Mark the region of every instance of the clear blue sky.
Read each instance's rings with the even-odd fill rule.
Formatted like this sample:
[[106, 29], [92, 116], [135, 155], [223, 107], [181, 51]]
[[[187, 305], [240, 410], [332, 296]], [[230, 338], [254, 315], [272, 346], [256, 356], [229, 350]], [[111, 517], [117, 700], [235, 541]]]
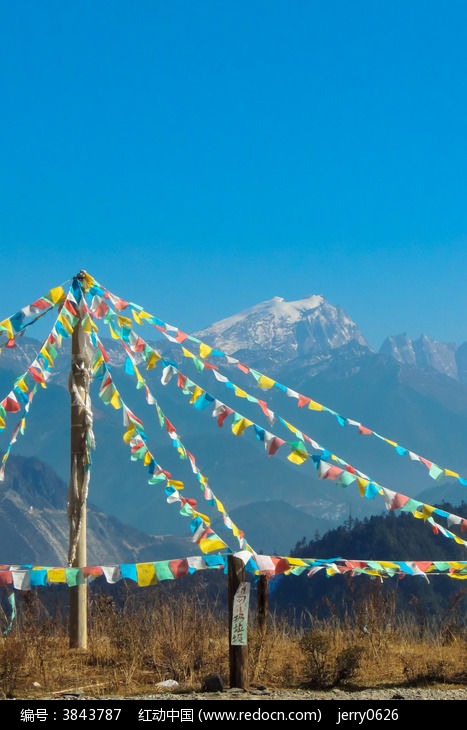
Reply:
[[181, 2], [177, 0], [105, 1], [21, 1], [0, 3], [0, 244], [3, 274], [0, 295], [0, 318], [7, 316], [85, 268], [113, 292], [146, 307], [151, 313], [190, 332], [275, 295], [294, 300], [315, 293], [344, 308], [376, 348], [386, 335], [404, 332], [459, 343], [467, 340], [467, 54], [466, 50], [467, 6], [466, 2], [410, 2], [266, 0]]

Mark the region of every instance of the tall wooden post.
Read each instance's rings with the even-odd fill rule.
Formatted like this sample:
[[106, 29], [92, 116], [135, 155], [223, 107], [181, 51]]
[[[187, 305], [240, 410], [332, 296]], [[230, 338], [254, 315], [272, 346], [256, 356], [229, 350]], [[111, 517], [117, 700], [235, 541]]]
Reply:
[[257, 591], [257, 624], [262, 638], [264, 638], [266, 633], [267, 627], [269, 606], [268, 585], [268, 575], [260, 575], [259, 577]]
[[245, 570], [243, 562], [238, 558], [232, 555], [228, 555], [228, 598], [229, 620], [229, 659], [230, 681], [230, 688], [236, 688], [249, 689], [248, 666], [248, 645], [232, 645], [231, 640], [232, 630], [233, 608], [235, 594], [241, 583], [245, 581]]
[[[69, 386], [71, 401], [71, 466], [68, 507], [70, 525], [69, 536], [69, 566], [83, 568], [87, 563], [87, 548], [86, 544], [87, 514], [86, 500], [89, 477], [89, 423], [90, 405], [89, 388], [90, 358], [82, 323], [82, 307], [79, 308], [80, 315], [72, 334], [71, 368]], [[69, 643], [71, 648], [87, 649], [87, 583], [83, 581], [70, 588]], [[81, 281], [81, 287], [85, 292], [85, 278], [82, 271], [76, 278]]]

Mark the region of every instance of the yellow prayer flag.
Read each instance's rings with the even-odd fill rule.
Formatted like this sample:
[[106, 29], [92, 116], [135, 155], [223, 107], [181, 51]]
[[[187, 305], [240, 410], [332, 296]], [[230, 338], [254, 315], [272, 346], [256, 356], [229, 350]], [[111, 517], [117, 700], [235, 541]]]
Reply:
[[65, 295], [64, 289], [60, 286], [53, 288], [49, 291], [47, 296], [46, 298], [51, 300], [53, 304], [55, 304], [61, 300]]
[[61, 323], [65, 330], [70, 334], [72, 334], [74, 328], [71, 324], [67, 318], [63, 313], [63, 309], [62, 311], [59, 316], [58, 315], [57, 321]]
[[47, 578], [49, 583], [66, 583], [66, 572], [65, 568], [52, 568], [47, 570]]
[[140, 310], [138, 313], [137, 311], [133, 309], [132, 312], [134, 319], [137, 323], [138, 324], [143, 324], [142, 320], [149, 319], [151, 319], [152, 315], [151, 315], [147, 312], [144, 310]]
[[444, 472], [446, 476], [455, 477], [455, 478], [459, 478], [460, 474], [449, 469], [444, 469]]
[[200, 357], [204, 359], [209, 357], [211, 353], [213, 348], [204, 343], [200, 343], [199, 347], [199, 351]]
[[178, 490], [182, 490], [184, 489], [184, 485], [183, 481], [178, 480], [168, 479], [167, 484], [173, 487]]
[[429, 518], [433, 513], [435, 511], [435, 507], [429, 506], [431, 505], [426, 505], [424, 504], [422, 508], [422, 513], [424, 521], [425, 520]]
[[267, 376], [263, 375], [262, 374], [258, 380], [258, 386], [263, 389], [266, 390], [271, 388], [275, 385], [275, 381], [271, 378]]
[[14, 335], [14, 334], [12, 326], [10, 319], [6, 319], [1, 322], [0, 323], [0, 328], [5, 329], [9, 337], [9, 339], [13, 339]]
[[356, 479], [359, 491], [360, 496], [364, 498], [365, 494], [366, 487], [369, 483], [369, 481], [367, 480], [357, 476], [357, 479]]
[[319, 403], [312, 400], [310, 400], [310, 401], [308, 404], [308, 409], [313, 410], [319, 411], [323, 410], [323, 406]]
[[287, 562], [288, 560], [289, 565], [297, 567], [298, 566], [307, 566], [306, 562], [299, 558], [289, 557], [287, 557]]
[[248, 396], [247, 392], [235, 385], [234, 386], [234, 391], [236, 396], [238, 397], [245, 398]]
[[225, 511], [225, 509], [221, 501], [216, 497], [214, 497], [214, 500], [216, 504], [217, 508], [219, 512], [224, 513]]
[[290, 423], [283, 419], [281, 419], [282, 423], [292, 432], [295, 434], [298, 432], [298, 429]]
[[306, 453], [300, 450], [294, 450], [288, 455], [287, 459], [293, 463], [300, 465], [304, 463], [308, 457], [308, 453]]
[[17, 387], [23, 392], [27, 392], [29, 389], [29, 387], [24, 378], [25, 377], [21, 377], [15, 384], [15, 387]]
[[152, 458], [152, 454], [148, 451], [146, 451], [144, 457], [143, 462], [144, 466], [148, 466], [151, 462], [153, 457]]
[[132, 328], [132, 324], [131, 319], [120, 314], [117, 318], [118, 325], [123, 328], [127, 329], [131, 329]]
[[125, 432], [123, 436], [123, 441], [128, 444], [131, 440], [135, 434], [136, 430], [133, 424], [130, 424], [128, 428]]
[[196, 357], [191, 352], [184, 347], [182, 347], [182, 351], [184, 356], [187, 357], [192, 358]]
[[454, 541], [459, 544], [464, 545], [466, 545], [466, 541], [459, 537], [453, 533], [454, 535]]
[[118, 340], [120, 339], [119, 335], [117, 334], [111, 324], [109, 322], [109, 328], [110, 334], [113, 339]]
[[393, 441], [389, 439], [385, 438], [384, 440], [389, 444], [395, 447], [398, 445], [397, 442]]
[[134, 371], [140, 388], [141, 386], [141, 385], [145, 383], [145, 379], [144, 379], [136, 366], [134, 366]]
[[109, 402], [116, 409], [118, 409], [122, 407], [121, 399], [117, 390], [114, 390]]
[[204, 393], [203, 389], [196, 385], [192, 391], [192, 395], [190, 400], [190, 404], [192, 404]]
[[90, 334], [93, 330], [95, 332], [99, 331], [97, 326], [90, 317], [87, 313], [86, 314], [83, 318], [82, 322], [83, 330], [86, 334]]
[[84, 273], [84, 277], [86, 284], [87, 288], [90, 288], [95, 282], [95, 281], [94, 277], [86, 272]]
[[154, 563], [137, 563], [136, 565], [137, 583], [139, 587], [144, 587], [157, 584], [158, 580], [155, 568]]
[[47, 360], [48, 364], [52, 367], [54, 364], [54, 362], [50, 354], [47, 349], [46, 345], [45, 345], [40, 349], [40, 354]]
[[193, 516], [196, 517], [200, 517], [205, 524], [206, 526], [210, 526], [211, 522], [210, 517], [201, 513], [196, 510], [193, 510]]
[[207, 553], [227, 547], [226, 543], [217, 535], [215, 537], [211, 537], [210, 539], [206, 538], [202, 538], [199, 543], [200, 548], [202, 552]]
[[146, 360], [146, 368], [147, 370], [152, 369], [155, 365], [161, 358], [161, 357], [154, 349]]
[[232, 424], [232, 432], [238, 436], [242, 435], [246, 428], [252, 425], [251, 421], [243, 417]]

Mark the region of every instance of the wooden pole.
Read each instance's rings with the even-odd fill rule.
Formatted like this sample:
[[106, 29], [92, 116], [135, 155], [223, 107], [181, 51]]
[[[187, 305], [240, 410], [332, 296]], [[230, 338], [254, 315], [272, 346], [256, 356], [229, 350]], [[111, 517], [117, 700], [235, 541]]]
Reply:
[[257, 592], [257, 624], [262, 638], [264, 638], [267, 629], [268, 611], [269, 610], [268, 603], [268, 575], [260, 575], [259, 578]]
[[[69, 566], [74, 567], [84, 567], [87, 563], [87, 547], [86, 540], [87, 518], [86, 495], [89, 476], [89, 451], [88, 436], [90, 407], [89, 386], [90, 358], [85, 343], [85, 335], [82, 324], [82, 311], [80, 307], [80, 315], [72, 334], [71, 369], [69, 387], [71, 399], [71, 468], [68, 507], [70, 524], [69, 537]], [[87, 585], [85, 581], [70, 588], [69, 643], [71, 648], [87, 649]], [[81, 286], [84, 291], [85, 279], [82, 271], [76, 278], [81, 281]]]
[[238, 558], [232, 555], [228, 555], [228, 598], [229, 620], [229, 654], [230, 688], [241, 688], [245, 690], [249, 689], [248, 666], [248, 645], [232, 645], [231, 641], [233, 610], [233, 606], [235, 594], [240, 584], [245, 581], [245, 570], [243, 562]]

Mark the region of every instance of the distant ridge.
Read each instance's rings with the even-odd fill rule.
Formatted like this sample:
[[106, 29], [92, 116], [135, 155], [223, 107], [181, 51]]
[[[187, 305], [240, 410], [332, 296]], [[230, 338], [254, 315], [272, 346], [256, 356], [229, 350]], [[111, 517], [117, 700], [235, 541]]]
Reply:
[[[1, 485], [0, 516], [0, 564], [15, 564], [66, 565], [69, 534], [67, 511], [67, 486], [50, 467], [38, 459], [13, 456], [9, 459], [5, 480]], [[197, 554], [197, 550], [187, 538], [174, 536], [151, 536], [125, 524], [88, 503], [87, 547], [88, 551], [88, 565], [113, 564], [121, 562], [142, 562], [146, 560], [161, 560], [185, 557], [189, 554]]]
[[214, 323], [208, 327], [195, 333], [197, 337], [231, 354], [241, 351], [251, 351], [260, 350], [280, 357], [283, 362], [300, 356], [327, 353], [354, 341], [370, 349], [367, 342], [357, 326], [343, 310], [330, 304], [320, 295], [311, 295], [305, 298], [289, 302], [278, 296], [255, 305], [241, 312]]

